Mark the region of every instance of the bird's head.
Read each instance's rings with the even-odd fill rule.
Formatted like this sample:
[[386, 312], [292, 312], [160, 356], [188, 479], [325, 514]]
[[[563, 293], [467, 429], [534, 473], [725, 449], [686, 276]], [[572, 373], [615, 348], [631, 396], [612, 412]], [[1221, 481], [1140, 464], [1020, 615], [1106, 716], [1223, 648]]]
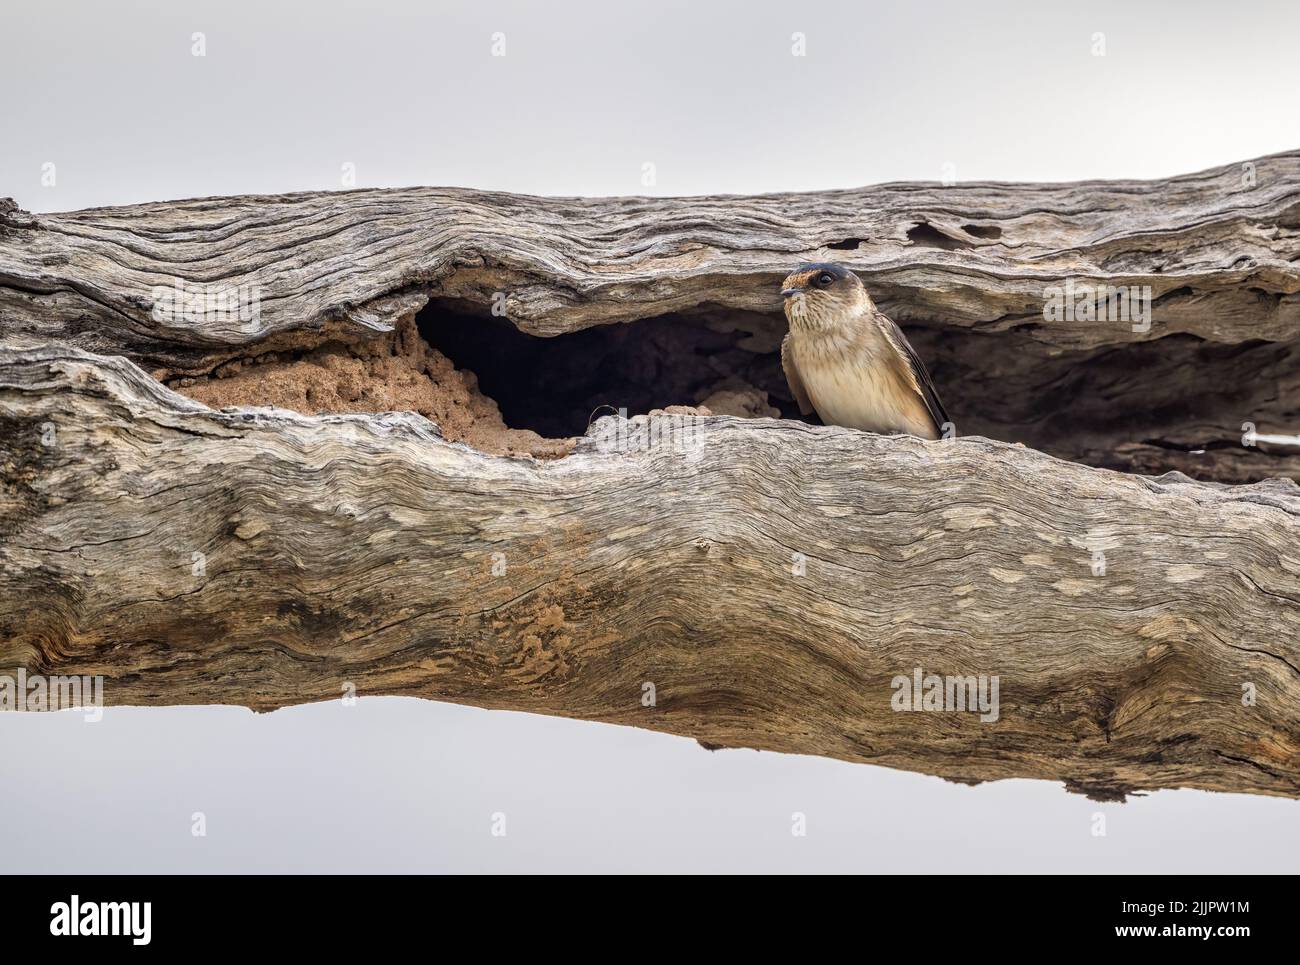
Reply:
[[854, 272], [836, 263], [805, 263], [785, 278], [782, 284], [785, 314], [792, 328], [822, 329], [842, 324], [870, 307], [870, 299], [861, 281]]

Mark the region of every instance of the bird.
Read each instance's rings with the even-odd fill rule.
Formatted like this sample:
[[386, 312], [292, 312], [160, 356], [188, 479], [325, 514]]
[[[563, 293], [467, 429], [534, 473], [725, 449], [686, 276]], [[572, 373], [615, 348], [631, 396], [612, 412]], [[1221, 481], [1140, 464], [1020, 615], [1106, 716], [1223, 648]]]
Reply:
[[843, 266], [829, 261], [802, 265], [784, 279], [781, 292], [789, 329], [781, 345], [782, 366], [792, 394], [803, 416], [815, 411], [825, 424], [854, 428], [884, 434], [909, 434], [931, 440], [940, 438], [951, 424], [928, 370], [899, 327], [875, 306], [858, 275]]

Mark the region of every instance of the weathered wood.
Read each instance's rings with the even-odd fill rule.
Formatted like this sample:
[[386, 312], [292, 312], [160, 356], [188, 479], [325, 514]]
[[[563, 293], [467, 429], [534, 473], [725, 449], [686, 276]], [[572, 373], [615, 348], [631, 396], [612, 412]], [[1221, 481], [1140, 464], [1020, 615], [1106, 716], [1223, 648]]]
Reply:
[[[235, 703], [262, 709], [341, 696], [344, 686], [649, 727], [717, 744], [829, 755], [975, 782], [1017, 776], [1055, 779], [1100, 798], [1151, 788], [1190, 787], [1300, 797], [1300, 490], [1287, 479], [1236, 487], [1111, 473], [970, 434], [983, 433], [1091, 464], [1155, 473], [1171, 467], [1229, 482], [1300, 471], [1294, 449], [1240, 446], [1241, 424], [1295, 433], [1300, 350], [1300, 151], [1169, 180], [1056, 185], [900, 184], [818, 194], [676, 199], [549, 199], [435, 188], [194, 200], [36, 216], [0, 201], [0, 667], [49, 674], [105, 674], [109, 703]], [[666, 315], [655, 347], [680, 346], [646, 371], [692, 389], [736, 373], [778, 404], [779, 281], [794, 263], [829, 257], [852, 266], [926, 357], [963, 438], [929, 444], [779, 420], [668, 416], [599, 422], [568, 457], [545, 462], [488, 455], [444, 439], [417, 414], [309, 415], [238, 407], [215, 413], [158, 382], [238, 374], [256, 404], [260, 376], [334, 347], [408, 343], [502, 297], [511, 323], [547, 337]], [[999, 676], [1000, 715], [895, 712], [891, 680], [915, 672]], [[1069, 282], [1151, 287], [1156, 304], [1149, 332], [1116, 322], [1045, 320], [1044, 292]], [[256, 318], [158, 316], [156, 288], [256, 289]], [[244, 363], [278, 353], [265, 370]]]
[[[1069, 464], [1026, 448], [974, 438], [928, 443], [783, 420], [675, 417], [601, 421], [570, 457], [552, 461], [492, 457], [440, 439], [431, 423], [412, 415], [307, 417], [284, 411], [212, 410], [167, 390], [130, 362], [55, 346], [0, 351], [0, 665], [46, 674], [104, 674], [110, 704], [236, 703], [260, 709], [339, 697], [350, 682], [360, 694], [403, 694], [640, 726], [720, 744], [832, 756], [976, 782], [1011, 777], [1049, 778], [1102, 798], [1142, 789], [1188, 787], [1300, 797], [1300, 490], [1289, 480], [1234, 487], [1131, 476]], [[896, 713], [890, 681], [918, 669], [940, 675], [998, 675], [1001, 707], [996, 722], [966, 712]], [[1092, 574], [1095, 551], [1105, 553], [1105, 575]]]
[[[1072, 461], [1143, 472], [1183, 469], [1197, 478], [1239, 482], [1300, 473], [1296, 449], [1240, 448], [1241, 424], [1252, 421], [1263, 432], [1290, 433], [1300, 416], [1291, 389], [1300, 374], [1300, 151], [1186, 176], [1149, 182], [893, 184], [855, 190], [751, 197], [556, 199], [447, 188], [424, 188], [192, 200], [34, 216], [0, 200], [0, 338], [14, 344], [62, 341], [88, 350], [131, 357], [159, 376], [202, 376], [224, 363], [271, 351], [303, 352], [329, 341], [373, 339], [431, 298], [485, 311], [497, 296], [520, 330], [549, 336], [671, 313], [711, 319], [737, 312], [781, 326], [777, 281], [802, 260], [834, 258], [858, 270], [882, 308], [905, 326], [929, 363], [960, 432], [1023, 442]], [[1154, 303], [1151, 329], [1135, 332], [1127, 322], [1044, 319], [1045, 292], [1068, 283], [1150, 287]], [[256, 319], [155, 317], [156, 290], [181, 284], [189, 290], [257, 291]]]
[[[919, 322], [982, 332], [1017, 330], [1056, 348], [1092, 349], [1187, 332], [1213, 341], [1290, 340], [1300, 335], [1300, 152], [1291, 152], [1163, 180], [1057, 184], [901, 183], [854, 190], [742, 197], [561, 199], [446, 188], [418, 188], [191, 200], [34, 215], [0, 204], [0, 316], [10, 338], [64, 339], [89, 350], [128, 355], [179, 371], [199, 371], [247, 352], [245, 347], [316, 344], [329, 332], [358, 338], [390, 325], [423, 297], [454, 297], [485, 305], [502, 291], [509, 317], [523, 330], [544, 335], [710, 306], [780, 314], [777, 283], [798, 261], [833, 258], [857, 270], [881, 307], [900, 323]], [[1043, 319], [1044, 289], [1072, 280], [1151, 286], [1157, 305], [1151, 331], [1136, 334], [1125, 324]], [[192, 285], [255, 286], [262, 294], [260, 317], [252, 325], [210, 319], [155, 321], [152, 290], [179, 281]]]

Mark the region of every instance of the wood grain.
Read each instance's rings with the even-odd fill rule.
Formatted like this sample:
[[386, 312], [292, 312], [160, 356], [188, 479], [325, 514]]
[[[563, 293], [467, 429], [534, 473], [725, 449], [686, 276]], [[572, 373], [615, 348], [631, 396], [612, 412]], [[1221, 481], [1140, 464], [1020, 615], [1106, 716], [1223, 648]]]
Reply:
[[[1298, 470], [1291, 451], [1240, 447], [1241, 422], [1294, 433], [1300, 349], [1300, 151], [1150, 182], [894, 184], [849, 191], [751, 197], [552, 199], [444, 187], [204, 199], [36, 216], [0, 201], [0, 667], [49, 674], [104, 674], [110, 704], [234, 703], [262, 710], [345, 694], [401, 694], [646, 727], [721, 745], [824, 755], [975, 782], [1021, 776], [1054, 780], [1098, 798], [1179, 786], [1300, 798], [1300, 490], [1288, 479], [1220, 486]], [[238, 406], [217, 412], [172, 391], [159, 379], [206, 378], [225, 363], [382, 339], [416, 312], [487, 311], [497, 298], [518, 330], [546, 337], [664, 316], [684, 356], [694, 342], [678, 320], [697, 322], [755, 385], [775, 366], [781, 325], [778, 283], [794, 263], [829, 258], [853, 267], [926, 358], [962, 435], [932, 444], [782, 420], [669, 415], [600, 420], [565, 459], [495, 457], [443, 439], [437, 426], [412, 413], [313, 415]], [[1068, 282], [1150, 286], [1156, 303], [1149, 332], [1118, 323], [1045, 320], [1045, 290]], [[1000, 715], [894, 711], [892, 681], [924, 674], [999, 676]], [[157, 289], [177, 285], [257, 291], [256, 318], [158, 316]], [[1209, 480], [1120, 474], [1096, 465], [1154, 473], [1176, 466]]]
[[[129, 361], [55, 346], [0, 350], [0, 665], [49, 674], [104, 674], [110, 704], [234, 703], [262, 710], [344, 693], [409, 695], [646, 727], [724, 745], [823, 755], [971, 781], [1041, 777], [1105, 799], [1141, 789], [1186, 787], [1300, 797], [1300, 490], [1289, 480], [1234, 487], [1126, 475], [1069, 464], [1026, 448], [975, 438], [931, 442], [767, 419], [668, 417], [601, 420], [572, 456], [548, 462], [487, 456], [441, 439], [432, 424], [412, 414], [305, 416], [281, 410], [212, 410], [169, 391]], [[964, 712], [894, 712], [891, 679], [923, 672], [1000, 676], [1001, 713], [994, 723]], [[1105, 552], [1105, 576], [1093, 575], [1094, 551]], [[1245, 684], [1258, 691], [1254, 706], [1242, 704]]]
[[[428, 296], [460, 298], [487, 306], [500, 291], [510, 318], [524, 331], [545, 335], [710, 306], [780, 314], [779, 280], [800, 261], [834, 258], [859, 272], [883, 310], [900, 323], [918, 322], [977, 332], [1019, 331], [1056, 348], [1092, 349], [1186, 332], [1215, 342], [1288, 341], [1300, 336], [1300, 152], [1288, 152], [1186, 176], [1160, 180], [1055, 184], [909, 183], [804, 194], [676, 198], [541, 198], [455, 188], [420, 188], [202, 199], [34, 215], [0, 203], [0, 314], [7, 338], [63, 339], [88, 350], [130, 356], [179, 371], [202, 371], [258, 345], [308, 345], [332, 336], [361, 337], [385, 328]], [[1044, 321], [1044, 290], [1071, 280], [1151, 286], [1157, 307], [1150, 332], [1135, 333], [1123, 323]], [[154, 320], [152, 289], [177, 283], [259, 289], [262, 309], [256, 322]]]

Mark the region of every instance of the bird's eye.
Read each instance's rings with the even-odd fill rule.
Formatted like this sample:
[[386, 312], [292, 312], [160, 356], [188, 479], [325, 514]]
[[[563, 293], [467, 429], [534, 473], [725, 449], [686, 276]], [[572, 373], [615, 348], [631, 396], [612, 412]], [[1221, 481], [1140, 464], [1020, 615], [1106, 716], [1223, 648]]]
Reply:
[[834, 283], [834, 276], [828, 272], [822, 272], [817, 279], [817, 284], [821, 287], [828, 287]]

